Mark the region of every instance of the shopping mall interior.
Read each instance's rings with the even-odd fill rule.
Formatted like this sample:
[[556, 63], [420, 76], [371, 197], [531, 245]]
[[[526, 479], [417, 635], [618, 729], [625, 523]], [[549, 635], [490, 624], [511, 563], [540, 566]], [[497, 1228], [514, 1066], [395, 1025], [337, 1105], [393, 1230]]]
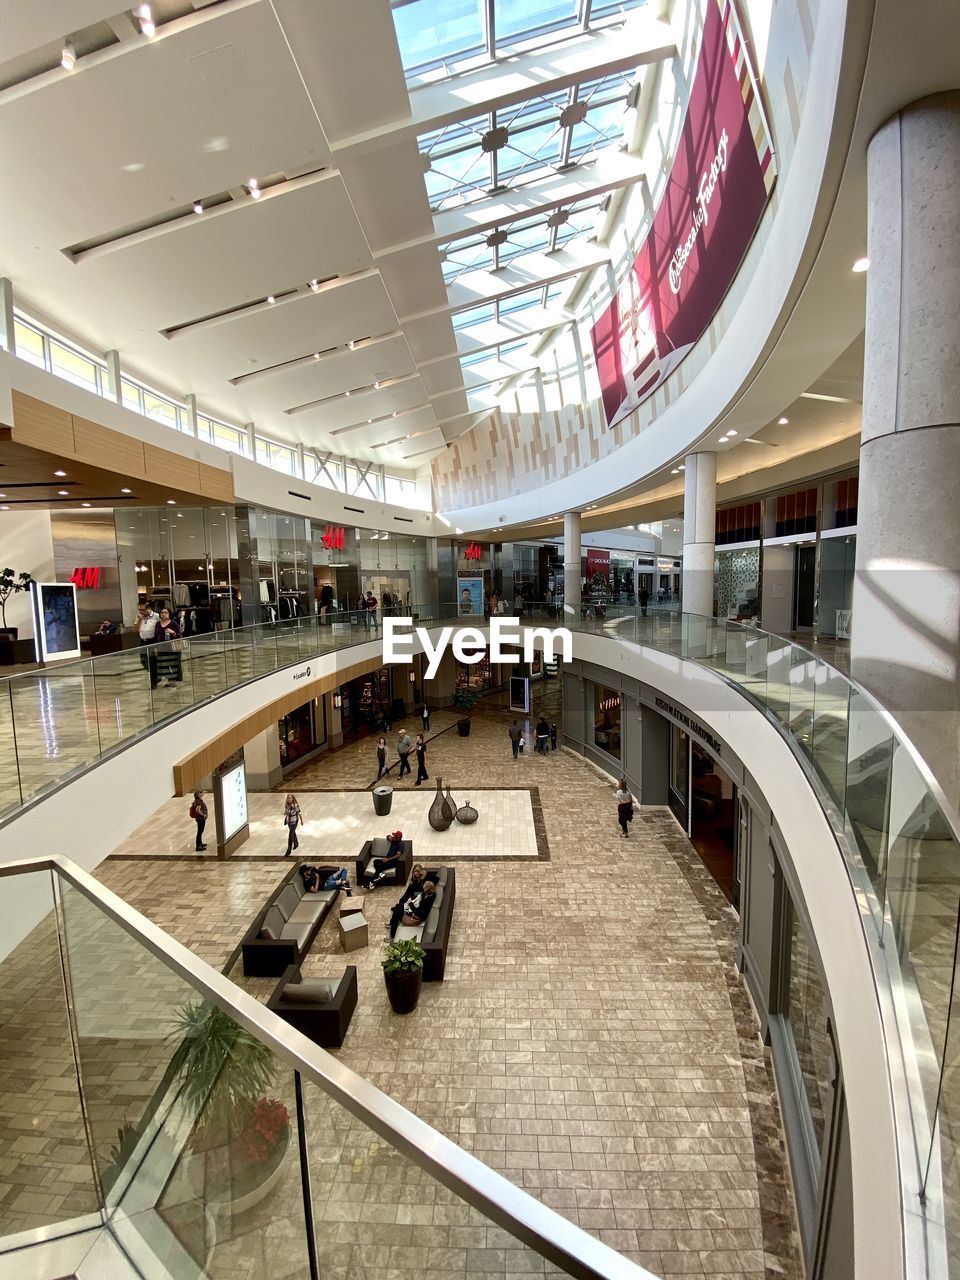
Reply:
[[570, 1274], [583, 1280], [960, 1280], [960, 1046], [953, 1025], [960, 930], [960, 9], [950, 0], [300, 0], [6, 0], [0, 20], [0, 1273], [3, 1280], [437, 1280]]

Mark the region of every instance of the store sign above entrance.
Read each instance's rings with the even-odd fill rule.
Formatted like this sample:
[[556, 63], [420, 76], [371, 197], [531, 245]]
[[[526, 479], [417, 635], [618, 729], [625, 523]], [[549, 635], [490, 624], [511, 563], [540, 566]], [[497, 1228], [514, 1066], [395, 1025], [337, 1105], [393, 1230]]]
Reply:
[[473, 561], [480, 561], [482, 558], [482, 545], [476, 542], [472, 542], [464, 549], [464, 558]]
[[647, 235], [615, 297], [593, 326], [591, 333], [607, 423], [611, 427], [635, 410], [676, 368], [705, 331], [730, 286], [758, 226], [775, 181], [773, 150], [731, 0], [707, 0], [702, 44], [671, 172]]
[[82, 566], [74, 568], [69, 580], [77, 589], [99, 589], [101, 585], [101, 579], [103, 571], [101, 567], [91, 566]]
[[342, 551], [344, 548], [344, 542], [345, 532], [343, 527], [327, 525], [322, 536], [322, 544], [325, 549]]
[[718, 757], [722, 757], [722, 743], [718, 740], [706, 729], [692, 718], [685, 712], [660, 697], [656, 697], [654, 701], [657, 708], [663, 711], [688, 731], [691, 735], [695, 736], [705, 743]]

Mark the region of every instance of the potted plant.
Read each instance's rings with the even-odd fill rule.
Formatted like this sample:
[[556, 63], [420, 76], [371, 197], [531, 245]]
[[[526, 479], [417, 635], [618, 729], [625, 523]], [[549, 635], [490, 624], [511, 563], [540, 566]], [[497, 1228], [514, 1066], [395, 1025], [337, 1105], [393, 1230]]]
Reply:
[[0, 618], [2, 618], [2, 631], [10, 635], [13, 640], [18, 639], [18, 628], [11, 628], [7, 626], [5, 611], [6, 604], [11, 595], [15, 595], [28, 590], [33, 580], [30, 572], [22, 572], [18, 574], [9, 566], [0, 570]]
[[416, 1008], [422, 983], [422, 971], [426, 952], [416, 939], [404, 939], [390, 942], [387, 946], [382, 964], [387, 992], [392, 1009], [398, 1014], [408, 1014]]
[[205, 1153], [209, 1183], [216, 1189], [210, 1199], [230, 1200], [237, 1212], [251, 1207], [265, 1196], [280, 1175], [290, 1136], [289, 1114], [284, 1103], [266, 1096], [275, 1076], [275, 1062], [270, 1049], [215, 1005], [201, 1002], [184, 1005], [177, 1012], [177, 1025], [172, 1037], [176, 1044], [174, 1063], [181, 1085], [181, 1098], [196, 1119], [191, 1142], [195, 1153]]
[[[468, 687], [456, 689], [452, 705], [461, 710], [470, 711], [475, 707], [480, 697], [480, 693]], [[471, 723], [469, 716], [464, 716], [457, 720], [458, 735], [464, 737], [469, 736]]]

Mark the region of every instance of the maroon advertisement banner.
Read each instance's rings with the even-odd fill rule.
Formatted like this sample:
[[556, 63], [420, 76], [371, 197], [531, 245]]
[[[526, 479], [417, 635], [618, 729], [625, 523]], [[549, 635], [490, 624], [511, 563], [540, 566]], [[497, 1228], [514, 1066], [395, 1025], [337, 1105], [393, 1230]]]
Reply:
[[706, 329], [731, 284], [758, 225], [774, 182], [772, 154], [748, 72], [745, 53], [726, 0], [708, 0], [702, 43], [680, 139], [666, 187], [647, 236], [615, 298], [590, 330], [607, 421], [610, 427], [637, 408], [679, 364]]
[[586, 548], [586, 575], [589, 582], [597, 575], [601, 576], [605, 581], [609, 583], [610, 571], [610, 551], [593, 548]]

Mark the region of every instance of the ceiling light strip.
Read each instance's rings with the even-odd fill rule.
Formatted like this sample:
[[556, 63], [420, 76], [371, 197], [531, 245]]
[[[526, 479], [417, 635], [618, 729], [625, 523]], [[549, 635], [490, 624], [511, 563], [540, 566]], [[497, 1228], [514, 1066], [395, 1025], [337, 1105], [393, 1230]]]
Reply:
[[[299, 367], [325, 362], [335, 357], [341, 357], [349, 353], [362, 352], [402, 336], [401, 330], [395, 330], [388, 333], [352, 340], [348, 343], [316, 351], [230, 378], [230, 385], [239, 386]], [[311, 293], [320, 292], [320, 285], [316, 290], [309, 286]]]
[[[172, 212], [168, 211], [133, 225], [108, 232], [64, 248], [60, 251], [74, 264], [98, 259], [119, 249], [134, 247], [179, 229], [198, 227], [200, 220], [204, 223], [248, 207], [248, 199], [235, 199], [228, 191], [192, 199]], [[324, 168], [292, 179], [282, 180], [267, 187], [258, 187], [262, 197], [260, 204], [265, 205], [269, 200], [340, 177], [339, 170]], [[198, 205], [203, 217], [198, 221], [197, 211]]]
[[292, 416], [315, 409], [324, 405], [338, 402], [348, 396], [359, 398], [415, 380], [419, 382], [419, 374], [415, 372], [410, 374], [381, 380], [376, 384], [352, 389], [288, 408], [283, 411], [287, 416]]

